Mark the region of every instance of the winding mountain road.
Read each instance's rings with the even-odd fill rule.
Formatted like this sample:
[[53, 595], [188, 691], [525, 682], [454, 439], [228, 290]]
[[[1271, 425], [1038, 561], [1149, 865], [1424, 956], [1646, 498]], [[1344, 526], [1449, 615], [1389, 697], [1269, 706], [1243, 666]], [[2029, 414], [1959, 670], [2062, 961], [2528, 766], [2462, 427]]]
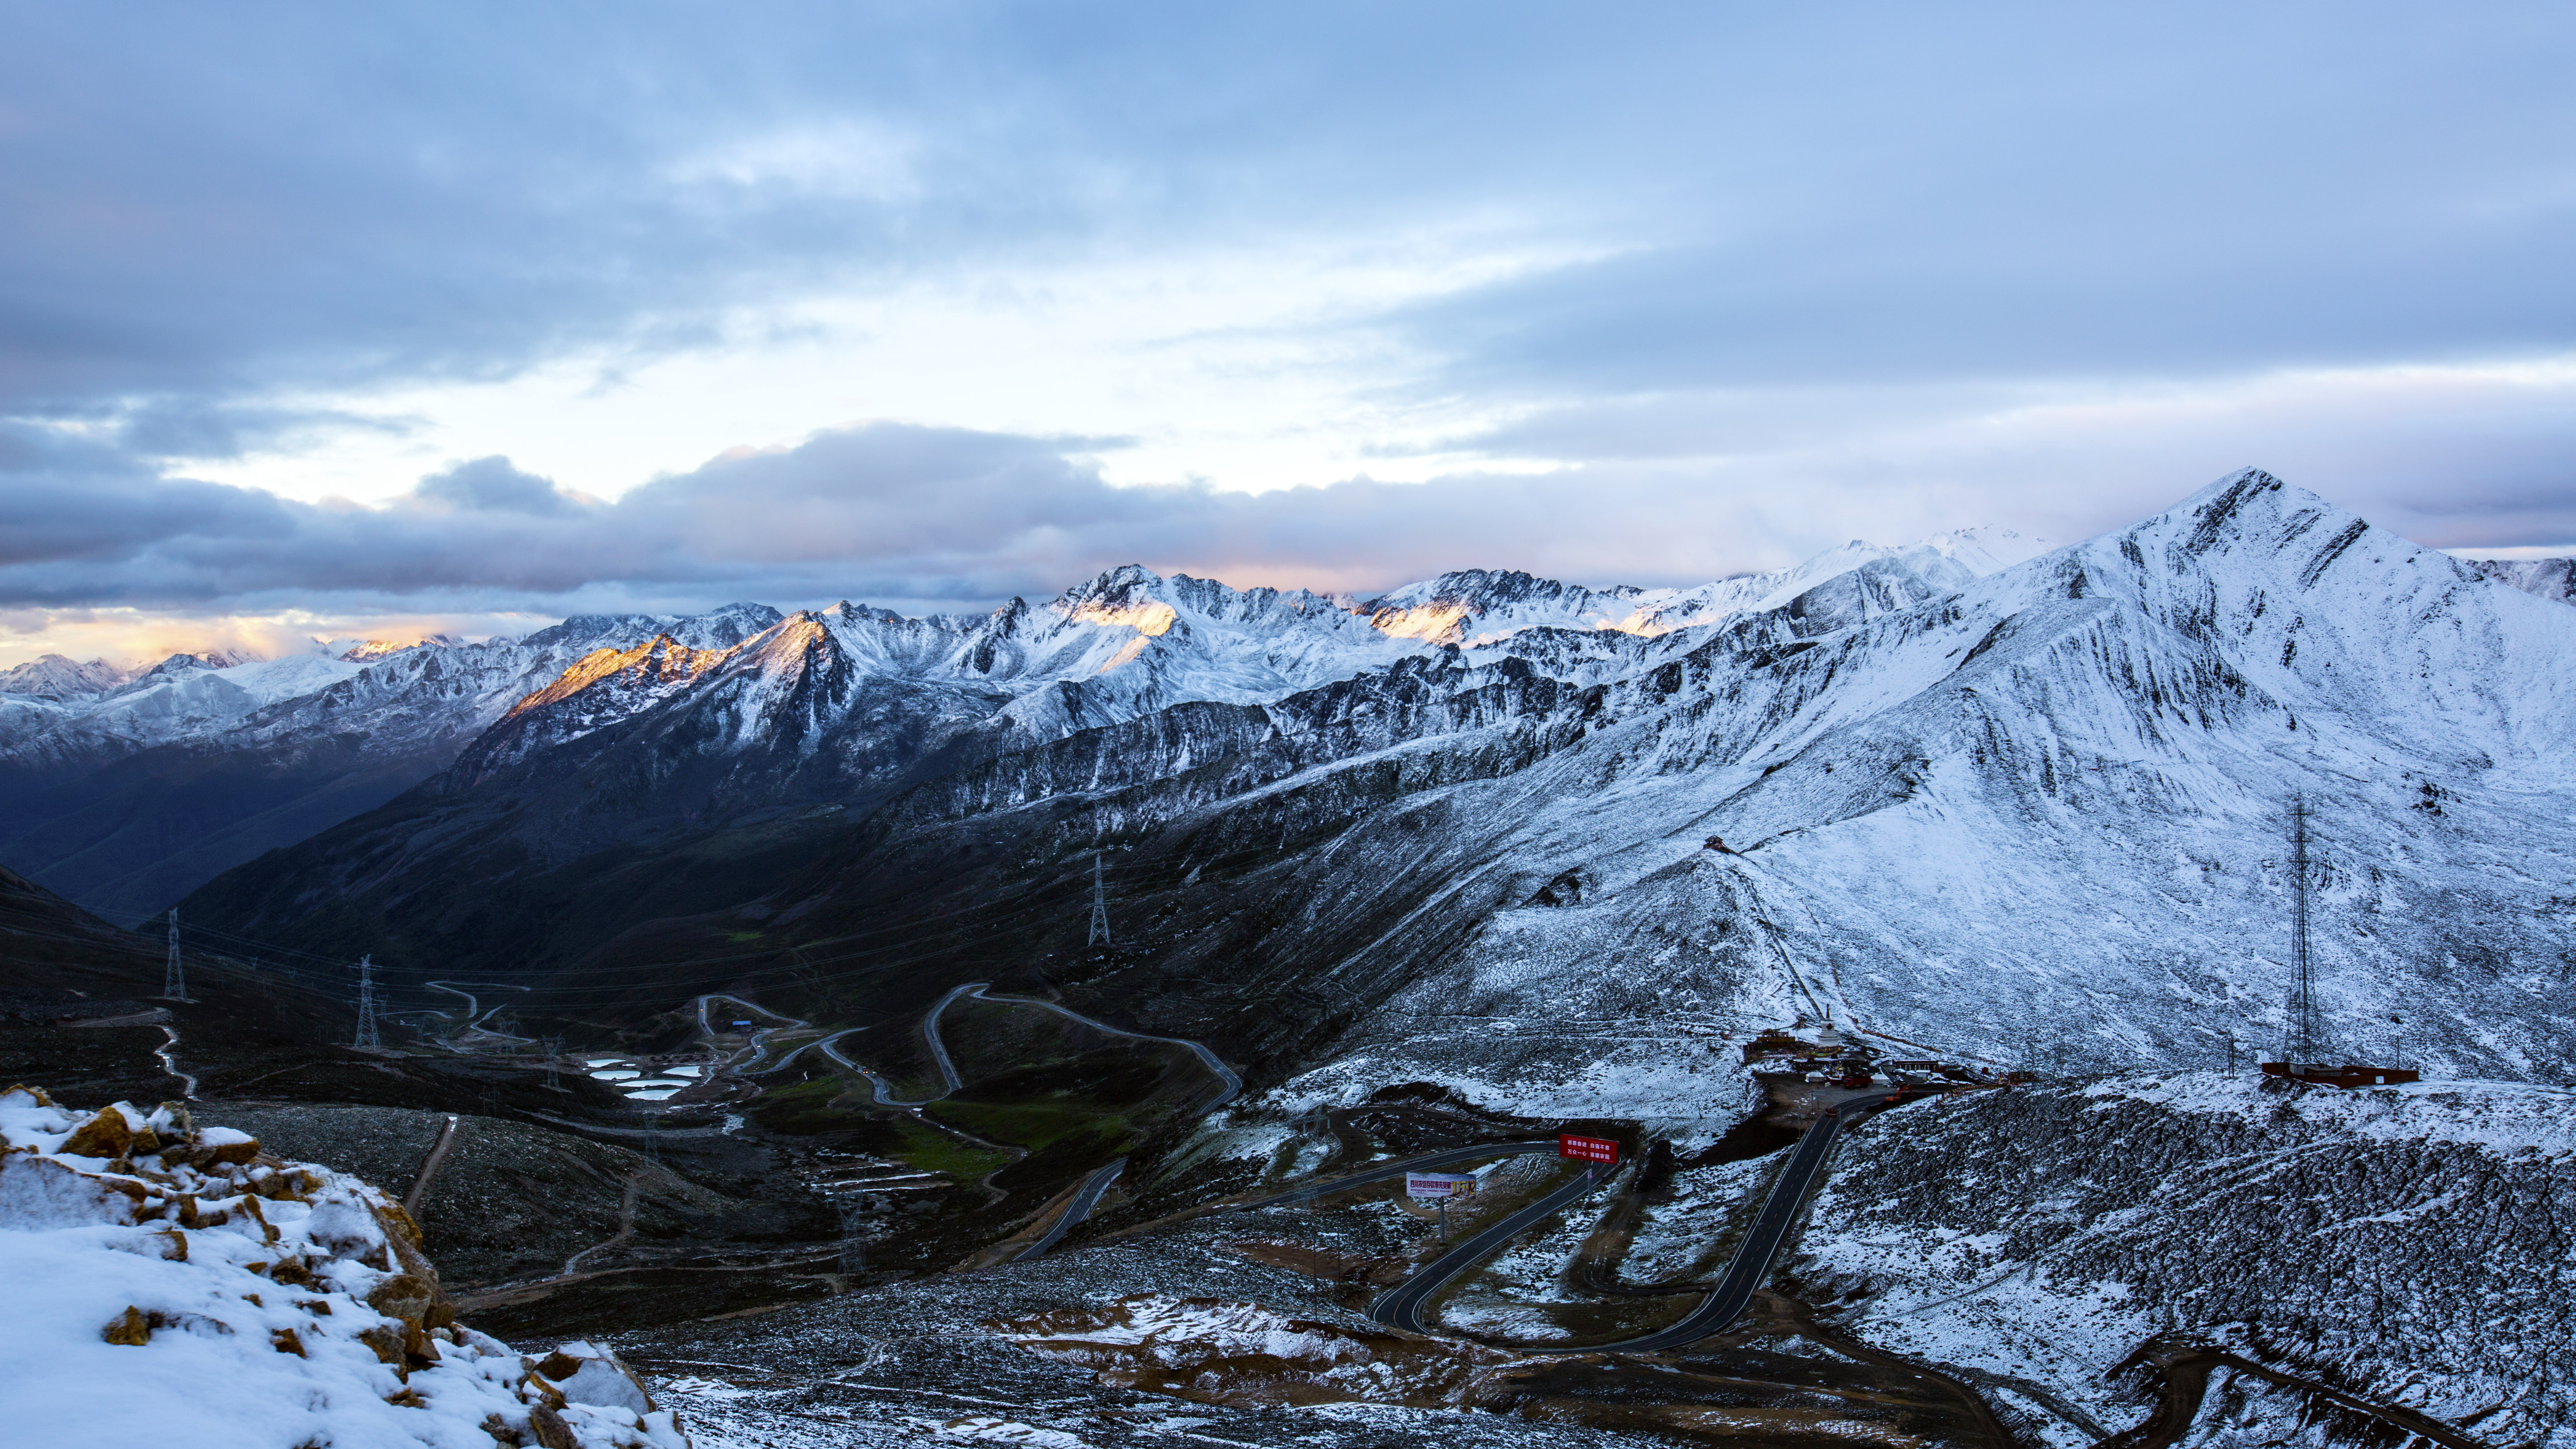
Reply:
[[480, 1007], [478, 997], [463, 986], [471, 986], [479, 990], [512, 990], [524, 993], [531, 991], [530, 987], [505, 983], [466, 983], [462, 985], [445, 981], [425, 982], [426, 989], [462, 996], [467, 1002], [465, 1023], [459, 1029], [460, 1033], [480, 1032], [503, 1040], [526, 1043], [536, 1039], [493, 1030], [482, 1025], [484, 1019], [503, 1008], [497, 1006], [486, 1009]]
[[1109, 1185], [1122, 1174], [1128, 1159], [1121, 1157], [1097, 1170], [1084, 1181], [1065, 1210], [1043, 1236], [1012, 1257], [1010, 1261], [1023, 1261], [1039, 1257], [1054, 1247], [1069, 1230], [1088, 1217]]
[[1241, 1077], [1210, 1049], [1194, 1040], [1153, 1035], [1118, 1028], [1055, 1003], [1035, 998], [990, 995], [986, 989], [989, 983], [975, 983], [973, 999], [994, 1003], [1028, 1006], [1047, 1010], [1111, 1035], [1180, 1046], [1190, 1051], [1218, 1077], [1224, 1088], [1223, 1093], [1204, 1110], [1213, 1111], [1234, 1099], [1244, 1087]]
[[[695, 1006], [702, 1034], [711, 1037], [716, 1034], [707, 1013], [710, 1002], [720, 1000], [733, 1002], [784, 1024], [757, 1028], [752, 1032], [747, 1061], [755, 1061], [766, 1048], [768, 1038], [778, 1031], [799, 1028], [808, 1025], [804, 1020], [786, 1016], [730, 993], [708, 993], [695, 998]], [[748, 1075], [758, 1075], [781, 1068], [805, 1048], [801, 1045], [772, 1067], [744, 1073]], [[722, 1065], [729, 1068], [734, 1064], [729, 1060]]]
[[1498, 1223], [1465, 1240], [1420, 1269], [1372, 1303], [1368, 1312], [1372, 1320], [1408, 1331], [1427, 1334], [1435, 1331], [1419, 1321], [1420, 1308], [1429, 1296], [1478, 1263], [1498, 1252], [1507, 1242], [1595, 1189], [1601, 1180], [1589, 1166], [1572, 1181]]
[[[944, 1012], [961, 997], [997, 1004], [1044, 1009], [1113, 1036], [1180, 1046], [1192, 1052], [1217, 1078], [1223, 1091], [1205, 1110], [1212, 1111], [1239, 1096], [1243, 1086], [1241, 1077], [1210, 1049], [1196, 1041], [1121, 1029], [1052, 1002], [1034, 998], [989, 995], [989, 982], [970, 982], [950, 989], [925, 1014], [922, 1025], [923, 1037], [942, 1082], [941, 1092], [918, 1100], [894, 1097], [891, 1082], [839, 1051], [837, 1042], [865, 1028], [849, 1028], [797, 1046], [774, 1064], [746, 1073], [763, 1076], [787, 1067], [805, 1050], [814, 1049], [869, 1081], [878, 1105], [917, 1108], [942, 1099], [962, 1089], [963, 1082], [940, 1032], [939, 1023]], [[701, 1022], [704, 1027], [704, 999], [700, 998]]]
[[[1550, 1345], [1561, 1350], [1591, 1353], [1650, 1353], [1679, 1347], [1725, 1330], [1745, 1309], [1755, 1289], [1764, 1281], [1814, 1182], [1822, 1172], [1840, 1132], [1876, 1106], [1872, 1104], [1829, 1109], [1796, 1145], [1719, 1285], [1679, 1322], [1657, 1332], [1606, 1344]], [[1374, 1321], [1417, 1333], [1435, 1332], [1421, 1318], [1422, 1305], [1438, 1290], [1502, 1248], [1510, 1240], [1561, 1210], [1598, 1185], [1590, 1170], [1581, 1177], [1444, 1253], [1372, 1303], [1369, 1314]]]
[[[965, 1085], [939, 1031], [942, 1014], [962, 996], [994, 1004], [1043, 1009], [1113, 1036], [1180, 1046], [1190, 1051], [1217, 1078], [1222, 1090], [1202, 1111], [1213, 1112], [1241, 1094], [1242, 1077], [1201, 1042], [1125, 1030], [1043, 999], [988, 995], [989, 980], [954, 986], [927, 1010], [922, 1020], [922, 1034], [943, 1086], [934, 1096], [911, 1100], [893, 1096], [892, 1083], [839, 1051], [838, 1041], [865, 1028], [843, 1029], [795, 1047], [770, 1066], [744, 1069], [745, 1076], [767, 1075], [785, 1068], [806, 1050], [815, 1048], [834, 1062], [859, 1074], [870, 1084], [877, 1105], [918, 1109], [957, 1093]], [[1010, 1259], [1020, 1261], [1043, 1255], [1092, 1213], [1103, 1193], [1123, 1171], [1127, 1160], [1122, 1157], [1094, 1171], [1078, 1190], [1071, 1204], [1044, 1236]], [[713, 1032], [705, 1011], [710, 1000], [730, 1000], [796, 1026], [807, 1025], [736, 996], [716, 993], [696, 999], [701, 1031]], [[754, 1060], [763, 1046], [771, 1028], [755, 1034]], [[1403, 1163], [1376, 1170], [1378, 1177], [1405, 1170]]]

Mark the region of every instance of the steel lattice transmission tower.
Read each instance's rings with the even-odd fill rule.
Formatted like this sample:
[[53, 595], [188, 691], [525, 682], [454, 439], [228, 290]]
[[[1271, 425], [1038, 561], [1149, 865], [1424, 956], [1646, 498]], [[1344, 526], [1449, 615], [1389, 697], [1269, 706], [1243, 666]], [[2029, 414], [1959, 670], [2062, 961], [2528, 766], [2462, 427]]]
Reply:
[[185, 1001], [185, 987], [177, 912], [174, 907], [168, 914], [168, 947], [163, 998]]
[[2291, 808], [2292, 840], [2292, 888], [2291, 983], [2288, 1007], [2286, 1057], [2291, 1064], [2313, 1064], [2323, 1061], [2328, 1048], [2314, 993], [2314, 975], [2309, 946], [2310, 882], [2309, 834], [2303, 798], [2294, 796]]
[[380, 1048], [381, 1044], [377, 1015], [377, 1003], [372, 976], [371, 956], [362, 956], [359, 966], [358, 1022], [353, 1046], [360, 1048]]
[[1101, 855], [1095, 852], [1095, 879], [1090, 915], [1087, 945], [1112, 945], [1107, 913]]
[[550, 1035], [544, 1042], [546, 1057], [544, 1086], [549, 1090], [562, 1091], [559, 1066], [562, 1049], [562, 1037]]

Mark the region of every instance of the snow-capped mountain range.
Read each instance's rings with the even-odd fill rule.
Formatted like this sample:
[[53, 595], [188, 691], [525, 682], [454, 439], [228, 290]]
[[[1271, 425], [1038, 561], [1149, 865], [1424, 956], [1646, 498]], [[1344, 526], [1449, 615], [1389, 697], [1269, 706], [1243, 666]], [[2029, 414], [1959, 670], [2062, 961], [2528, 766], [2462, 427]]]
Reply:
[[[14, 804], [15, 828], [0, 829], [0, 856], [46, 884], [106, 910], [150, 912], [221, 869], [377, 804], [444, 767], [488, 728], [464, 768], [483, 771], [685, 693], [693, 728], [827, 756], [804, 773], [825, 792], [894, 779], [920, 752], [969, 731], [1014, 748], [1191, 701], [1257, 703], [1459, 643], [1484, 648], [1537, 628], [1650, 636], [1774, 606], [1834, 577], [1869, 576], [1891, 607], [1940, 591], [2042, 546], [2005, 530], [1953, 534], [1904, 550], [1853, 543], [1792, 568], [1685, 589], [1585, 588], [1514, 573], [1454, 572], [1362, 602], [1118, 568], [1036, 606], [1016, 598], [990, 615], [912, 618], [850, 602], [790, 616], [747, 602], [695, 617], [580, 616], [517, 640], [331, 641], [312, 652], [267, 660], [180, 653], [140, 671], [49, 656], [0, 675], [0, 804]], [[171, 798], [204, 793], [210, 769], [229, 780], [222, 802]], [[105, 791], [84, 784], [107, 770], [118, 777]]]
[[[1145, 855], [1214, 829], [1271, 840], [1271, 890], [1305, 903], [1300, 930], [1179, 942], [1163, 970], [1173, 1001], [1200, 994], [1218, 953], [1377, 1004], [1339, 1027], [1326, 1072], [1429, 1075], [1443, 1051], [1486, 1085], [1524, 1073], [1566, 1088], [1569, 1022], [1601, 1023], [1586, 1092], [1653, 1081], [1651, 1024], [1837, 1013], [1894, 1036], [2005, 1056], [2045, 1049], [2153, 1061], [2275, 1031], [2283, 893], [2279, 817], [2293, 793], [2308, 798], [2323, 831], [2318, 944], [2339, 1013], [2509, 1075], [2561, 1069], [2566, 915], [2576, 890], [2568, 769], [2576, 735], [2576, 622], [2544, 566], [2465, 566], [2253, 472], [2143, 523], [2070, 548], [1984, 531], [1894, 549], [1852, 543], [1791, 569], [1677, 590], [1576, 586], [1514, 573], [1459, 571], [1361, 602], [1120, 568], [1035, 606], [1017, 599], [988, 615], [911, 618], [852, 603], [788, 614], [744, 604], [693, 619], [579, 618], [521, 640], [428, 644], [378, 658], [172, 663], [88, 697], [11, 699], [0, 766], [77, 777], [1, 849], [60, 881], [143, 834], [81, 791], [119, 769], [156, 783], [221, 761], [307, 791], [206, 851], [155, 858], [117, 878], [145, 910], [273, 845], [295, 847], [209, 888], [206, 904], [256, 935], [298, 928], [280, 896], [373, 898], [349, 863], [403, 851], [402, 911], [442, 909], [440, 875], [512, 878], [533, 918], [567, 922], [548, 872], [585, 880], [583, 860], [756, 826], [795, 862], [866, 821], [864, 852], [917, 850], [945, 832], [1018, 832], [1025, 860], [1112, 838]], [[1255, 1052], [1319, 1048], [1269, 1002]], [[680, 906], [667, 889], [614, 907], [582, 897], [616, 920]], [[589, 925], [556, 924], [565, 960], [604, 948]], [[739, 904], [758, 913], [796, 904], [767, 876]], [[852, 886], [797, 884], [819, 920]], [[689, 911], [727, 905], [735, 885], [705, 878]]]
[[[935, 880], [948, 920], [997, 902], [972, 933], [949, 925], [903, 957], [902, 993], [1082, 943], [1070, 912], [1001, 909], [1110, 846], [1148, 933], [1093, 1001], [1287, 1071], [1293, 1096], [1325, 1101], [1388, 1080], [1444, 1080], [1538, 1115], [1658, 1111], [1707, 1086], [1686, 1065], [1708, 1035], [1824, 1013], [1920, 1050], [2155, 1065], [2278, 1048], [2286, 937], [2285, 810], [2303, 797], [2318, 829], [2316, 951], [2345, 1048], [2513, 1078], [2574, 1072], [2576, 881], [2576, 614], [2258, 473], [2244, 473], [2135, 526], [2066, 548], [1973, 538], [1903, 550], [1851, 548], [1782, 575], [1660, 596], [1465, 573], [1357, 605], [1122, 569], [1049, 602], [974, 619], [906, 619], [854, 606], [791, 615], [726, 649], [665, 637], [634, 642], [510, 706], [449, 770], [395, 804], [215, 881], [190, 902], [235, 929], [347, 954], [400, 938], [485, 970], [540, 957], [579, 970], [687, 972], [698, 957], [889, 933]], [[506, 948], [456, 923], [509, 920]]]

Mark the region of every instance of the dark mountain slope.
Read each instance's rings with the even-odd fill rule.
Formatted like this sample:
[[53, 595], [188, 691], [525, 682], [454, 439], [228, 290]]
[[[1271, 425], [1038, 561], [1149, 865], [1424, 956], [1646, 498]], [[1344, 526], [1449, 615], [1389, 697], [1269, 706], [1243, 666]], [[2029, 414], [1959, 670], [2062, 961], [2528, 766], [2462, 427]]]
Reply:
[[155, 913], [221, 871], [376, 807], [442, 770], [507, 707], [597, 648], [621, 648], [667, 632], [700, 649], [725, 649], [779, 621], [766, 605], [736, 604], [699, 617], [579, 616], [525, 637], [468, 645], [445, 639], [372, 657], [370, 662], [291, 659], [250, 662], [176, 655], [138, 678], [83, 695], [52, 694], [0, 701], [0, 861], [95, 909], [128, 918]]

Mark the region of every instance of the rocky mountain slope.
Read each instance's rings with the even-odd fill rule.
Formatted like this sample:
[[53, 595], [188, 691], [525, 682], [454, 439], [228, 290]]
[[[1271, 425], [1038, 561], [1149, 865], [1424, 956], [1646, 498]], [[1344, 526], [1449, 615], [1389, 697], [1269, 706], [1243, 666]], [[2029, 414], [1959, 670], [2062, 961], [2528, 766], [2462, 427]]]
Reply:
[[[431, 785], [200, 891], [191, 912], [318, 949], [540, 974], [569, 1020], [609, 1018], [725, 982], [871, 1018], [975, 977], [1032, 972], [1095, 1008], [1217, 1040], [1306, 1098], [1404, 1077], [1448, 1080], [1543, 1115], [1662, 1112], [1705, 1087], [1685, 1066], [1713, 1035], [1825, 1012], [1889, 1039], [2003, 1062], [2206, 1063], [2278, 1040], [2286, 942], [2285, 807], [2303, 795], [2320, 831], [2316, 947], [2345, 1050], [2384, 1053], [2395, 1035], [2436, 1070], [2522, 1078], [2566, 1076], [2576, 859], [2566, 763], [2576, 724], [2576, 611], [2492, 581], [2260, 473], [2242, 474], [2134, 527], [1981, 575], [1953, 554], [1867, 556], [1766, 607], [1654, 633], [1535, 625], [1488, 644], [1472, 618], [1528, 606], [1533, 589], [1485, 575], [1456, 590], [1458, 645], [1392, 637], [1318, 601], [1136, 574], [980, 622], [906, 621], [854, 608], [792, 617], [713, 661], [659, 646], [528, 703]], [[1110, 851], [1125, 932], [1115, 952], [1085, 952], [1080, 904], [1093, 849]], [[1251, 621], [1272, 641], [1258, 660], [1209, 644]]]
[[[2374, 1420], [2330, 1396], [2403, 1407], [2486, 1444], [2565, 1444], [2576, 1421], [2569, 1222], [2576, 1221], [2576, 1093], [2489, 1083], [2428, 1084], [2355, 1093], [2199, 1073], [1988, 1093], [1904, 1109], [1843, 1146], [1834, 1177], [1815, 1203], [1794, 1274], [1812, 1301], [1842, 1300], [1843, 1325], [1867, 1342], [1966, 1370], [2058, 1445], [2094, 1442], [2055, 1405], [2113, 1423], [2135, 1422], [2149, 1392], [2174, 1397], [2186, 1444], [2263, 1444], [2322, 1429], [2345, 1442], [2392, 1442], [2418, 1426]], [[2324, 1393], [2242, 1369], [2245, 1361], [2298, 1365]]]

